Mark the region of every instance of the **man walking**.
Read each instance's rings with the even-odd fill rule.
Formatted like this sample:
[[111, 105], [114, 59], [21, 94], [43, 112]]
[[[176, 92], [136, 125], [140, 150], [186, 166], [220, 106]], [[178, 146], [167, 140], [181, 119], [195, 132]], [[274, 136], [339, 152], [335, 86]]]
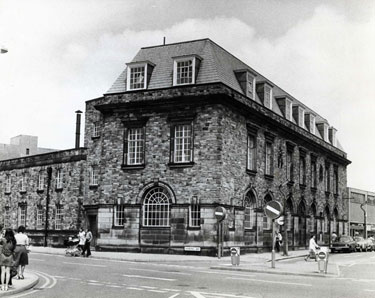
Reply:
[[89, 257], [91, 255], [91, 251], [90, 248], [91, 242], [93, 238], [91, 230], [89, 228], [87, 229], [86, 230], [86, 237], [85, 235], [86, 239], [85, 244], [83, 252], [84, 257], [85, 255], [86, 252], [86, 257]]

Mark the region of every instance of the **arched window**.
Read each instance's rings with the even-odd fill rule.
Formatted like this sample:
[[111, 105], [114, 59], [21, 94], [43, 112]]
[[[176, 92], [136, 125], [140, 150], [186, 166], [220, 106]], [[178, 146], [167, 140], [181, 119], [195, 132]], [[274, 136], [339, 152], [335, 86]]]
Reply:
[[324, 213], [323, 216], [324, 216], [323, 221], [323, 231], [324, 233], [328, 233], [329, 229], [329, 212], [328, 208], [326, 208]]
[[336, 208], [335, 207], [333, 214], [332, 229], [332, 233], [336, 233], [336, 235], [338, 231], [337, 227], [337, 224], [338, 212]]
[[314, 233], [316, 228], [316, 217], [315, 219], [316, 213], [316, 207], [314, 203], [311, 205], [310, 218], [310, 232]]
[[286, 227], [288, 231], [290, 231], [292, 230], [294, 225], [293, 220], [292, 214], [293, 212], [293, 204], [291, 198], [289, 198], [286, 202], [285, 210], [286, 218]]
[[253, 192], [254, 191], [248, 191], [245, 197], [244, 204], [245, 209], [244, 220], [244, 228], [247, 229], [253, 229], [256, 225], [256, 215], [255, 211], [256, 205], [256, 198]]
[[170, 211], [170, 197], [168, 192], [165, 188], [161, 187], [154, 187], [147, 192], [144, 199], [143, 206], [143, 226], [162, 227], [169, 227]]

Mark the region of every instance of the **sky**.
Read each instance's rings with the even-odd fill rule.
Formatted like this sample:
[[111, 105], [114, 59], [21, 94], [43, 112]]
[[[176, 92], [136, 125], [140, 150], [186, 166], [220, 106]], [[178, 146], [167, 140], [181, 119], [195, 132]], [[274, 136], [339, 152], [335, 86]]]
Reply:
[[375, 6], [375, 0], [251, 0], [244, 1], [210, 0], [104, 0], [8, 0], [0, 0], [0, 45], [8, 49], [8, 53], [0, 55], [0, 143], [10, 143], [10, 138], [21, 134], [38, 136], [39, 147], [61, 149], [73, 148], [75, 140], [75, 110], [85, 110], [85, 101], [102, 96], [110, 87], [125, 67], [125, 63], [131, 61], [141, 47], [163, 44], [163, 37], [170, 43], [205, 38], [209, 38], [246, 63], [323, 117], [338, 130], [337, 137], [352, 163], [348, 168], [348, 186], [375, 192], [375, 131], [374, 127], [375, 101]]

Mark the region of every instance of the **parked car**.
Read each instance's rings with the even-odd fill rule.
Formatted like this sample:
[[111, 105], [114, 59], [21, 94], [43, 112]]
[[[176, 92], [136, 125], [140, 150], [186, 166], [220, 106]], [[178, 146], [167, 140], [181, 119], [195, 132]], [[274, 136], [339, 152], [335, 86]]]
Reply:
[[352, 252], [356, 250], [356, 247], [357, 245], [353, 238], [350, 236], [341, 236], [337, 238], [336, 239], [332, 244], [331, 247], [331, 251], [332, 253], [337, 251], [337, 252], [341, 251]]
[[356, 243], [356, 250], [361, 252], [365, 250], [365, 251], [370, 250], [372, 249], [372, 245], [373, 245], [371, 240], [369, 239], [364, 239], [364, 238], [360, 236], [356, 236], [355, 235], [354, 240]]

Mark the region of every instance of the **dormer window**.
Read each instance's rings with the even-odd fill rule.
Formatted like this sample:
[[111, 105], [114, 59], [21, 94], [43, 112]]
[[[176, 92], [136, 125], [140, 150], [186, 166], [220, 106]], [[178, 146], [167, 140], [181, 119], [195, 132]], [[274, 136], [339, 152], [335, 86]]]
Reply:
[[259, 98], [263, 103], [264, 106], [269, 109], [272, 109], [272, 87], [269, 83], [265, 82], [261, 82], [256, 84], [256, 91]]
[[293, 106], [293, 115], [295, 119], [296, 123], [297, 121], [298, 126], [304, 128], [305, 126], [304, 121], [305, 123], [305, 111], [303, 107], [299, 106], [295, 105], [297, 106]]
[[280, 96], [282, 97], [277, 97], [276, 100], [280, 109], [287, 120], [292, 121], [292, 110], [293, 112], [292, 105], [292, 100], [285, 96]]
[[256, 88], [255, 80], [256, 74], [251, 72], [247, 69], [242, 69], [244, 70], [235, 70], [235, 75], [242, 90], [245, 95], [251, 99], [255, 100], [255, 91], [256, 93], [255, 86]]
[[252, 74], [248, 73], [247, 74], [247, 78], [248, 76], [247, 82], [248, 86], [247, 91], [248, 97], [252, 98], [250, 99], [255, 99], [255, 78]]
[[316, 116], [314, 114], [310, 113], [306, 113], [305, 116], [305, 124], [307, 128], [310, 132], [310, 133], [315, 134], [316, 120]]
[[182, 57], [174, 58], [173, 79], [173, 85], [175, 86], [180, 85], [195, 84], [196, 82], [197, 71], [200, 63], [200, 59], [196, 56], [189, 56], [187, 57]]
[[139, 62], [137, 63], [128, 63], [127, 66], [128, 66], [127, 71], [127, 89], [128, 91], [132, 90], [136, 90], [147, 89], [147, 85], [151, 76], [152, 71], [154, 66], [151, 62]]

